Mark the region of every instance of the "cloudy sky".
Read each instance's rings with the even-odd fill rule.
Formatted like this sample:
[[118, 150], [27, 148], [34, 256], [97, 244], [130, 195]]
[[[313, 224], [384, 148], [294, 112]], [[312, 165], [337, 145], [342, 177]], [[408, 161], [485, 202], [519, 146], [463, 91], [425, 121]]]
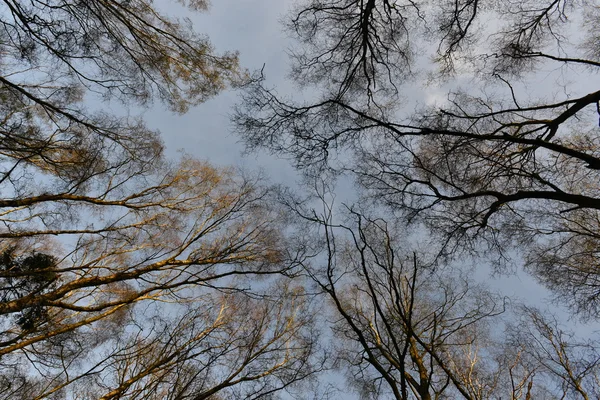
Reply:
[[[182, 8], [170, 8], [165, 10], [168, 14], [189, 17], [198, 32], [208, 35], [217, 51], [239, 51], [242, 66], [252, 71], [260, 70], [264, 64], [269, 86], [276, 87], [278, 92], [292, 95], [298, 91], [285, 77], [289, 70], [287, 52], [294, 42], [281, 30], [281, 23], [293, 2], [289, 0], [220, 0], [213, 3], [207, 14], [192, 13]], [[177, 115], [165, 110], [158, 105], [144, 112], [144, 117], [148, 124], [162, 132], [168, 155], [175, 158], [180, 150], [219, 165], [235, 165], [250, 169], [263, 169], [273, 182], [291, 184], [298, 178], [288, 161], [275, 158], [265, 153], [242, 156], [243, 146], [238, 138], [232, 133], [229, 118], [233, 106], [238, 100], [236, 91], [228, 91], [191, 110], [185, 115]], [[541, 306], [547, 303], [548, 294], [532, 277], [522, 273], [491, 278], [489, 270], [480, 264], [475, 271], [475, 277], [513, 299], [520, 299], [530, 304]], [[415, 102], [430, 103], [444, 101], [445, 92], [437, 88], [412, 85], [407, 95]], [[529, 82], [533, 86], [542, 87], [548, 76], [538, 75], [539, 81]], [[351, 188], [347, 183], [338, 198], [350, 195]], [[590, 332], [595, 327], [579, 325], [580, 332]], [[163, 1], [160, 6], [164, 8], [167, 3]], [[553, 308], [553, 312], [559, 312], [558, 308]], [[562, 311], [563, 318], [568, 314]], [[173, 7], [172, 1], [168, 7]]]
[[[251, 71], [260, 70], [263, 65], [270, 81], [282, 89], [286, 88], [287, 59], [286, 50], [289, 46], [289, 42], [281, 31], [279, 22], [291, 3], [290, 1], [230, 0], [224, 0], [213, 3], [208, 13], [192, 13], [179, 7], [166, 10], [168, 14], [184, 15], [192, 20], [196, 31], [208, 35], [217, 51], [239, 51], [242, 66]], [[237, 138], [231, 133], [229, 115], [237, 99], [236, 91], [228, 91], [193, 109], [185, 115], [177, 115], [163, 109], [158, 105], [145, 112], [144, 117], [149, 125], [162, 131], [168, 155], [175, 156], [177, 151], [181, 149], [197, 157], [207, 159], [213, 163], [223, 165], [237, 165], [268, 170], [273, 180], [282, 182], [291, 180], [294, 173], [287, 162], [270, 157], [266, 154], [252, 155], [242, 158], [243, 147]], [[172, 7], [174, 2], [168, 4]]]
[[[168, 14], [184, 15], [192, 20], [196, 30], [209, 36], [217, 51], [239, 51], [242, 66], [252, 71], [260, 70], [264, 63], [269, 86], [276, 87], [279, 93], [293, 94], [298, 90], [285, 78], [289, 70], [287, 52], [293, 43], [281, 29], [281, 23], [293, 2], [289, 0], [220, 0], [214, 2], [208, 12], [203, 14], [187, 12], [182, 8], [173, 8], [166, 10]], [[176, 115], [162, 108], [158, 105], [144, 112], [144, 117], [148, 124], [162, 132], [168, 155], [175, 158], [180, 150], [219, 165], [234, 165], [252, 169], [262, 168], [273, 182], [291, 184], [298, 178], [288, 162], [263, 153], [242, 156], [243, 146], [238, 138], [232, 133], [229, 118], [233, 106], [238, 100], [236, 91], [228, 91], [191, 110], [185, 115]], [[547, 292], [526, 274], [490, 278], [489, 269], [477, 265], [475, 276], [512, 299], [518, 299], [543, 307], [548, 297]], [[423, 103], [443, 102], [446, 95], [441, 89], [413, 86], [409, 96]], [[579, 325], [578, 330], [582, 333], [590, 332], [596, 327]], [[539, 76], [540, 82], [531, 83], [540, 86], [547, 77]], [[341, 197], [349, 194], [350, 187], [346, 184], [345, 193], [340, 193]], [[560, 315], [564, 317], [568, 314], [563, 311]], [[552, 308], [555, 313], [561, 310]]]

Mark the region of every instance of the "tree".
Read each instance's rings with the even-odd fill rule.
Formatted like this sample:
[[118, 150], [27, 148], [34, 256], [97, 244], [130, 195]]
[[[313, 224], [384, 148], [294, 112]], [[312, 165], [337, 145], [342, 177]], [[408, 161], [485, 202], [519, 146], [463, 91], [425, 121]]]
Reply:
[[[121, 101], [125, 108], [160, 100], [176, 112], [182, 112], [245, 78], [234, 53], [217, 55], [206, 38], [194, 32], [186, 22], [166, 17], [147, 0], [121, 1], [6, 1], [0, 4], [0, 120], [0, 372], [0, 392], [8, 398], [37, 399], [91, 398], [118, 399], [195, 399], [272, 397], [321, 368], [315, 331], [309, 311], [312, 306], [300, 288], [286, 280], [294, 268], [284, 246], [280, 217], [268, 198], [270, 190], [261, 178], [182, 156], [178, 162], [165, 160], [159, 133], [148, 129], [140, 119], [110, 113], [86, 109], [86, 99]], [[193, 9], [205, 9], [206, 1], [179, 2]]]
[[[184, 112], [191, 105], [198, 104], [243, 76], [235, 54], [215, 55], [207, 39], [194, 32], [190, 26], [161, 14], [145, 0], [84, 2], [31, 0], [26, 2], [5, 1], [1, 4], [0, 15], [2, 54], [0, 93], [2, 189], [3, 195], [0, 205], [5, 217], [3, 238], [28, 236], [14, 231], [22, 217], [29, 218], [28, 230], [41, 233], [47, 228], [52, 234], [71, 233], [72, 229], [58, 228], [56, 215], [63, 215], [52, 208], [77, 216], [77, 204], [129, 208], [146, 194], [142, 191], [135, 196], [136, 190], [146, 186], [146, 177], [163, 168], [162, 147], [159, 135], [146, 127], [140, 119], [115, 116], [103, 111], [95, 112], [85, 109], [84, 97], [96, 95], [109, 99], [118, 98], [126, 106], [162, 100], [175, 111]], [[206, 2], [195, 0], [181, 3], [195, 9], [205, 8]], [[164, 189], [171, 187], [169, 179], [181, 180], [171, 171], [165, 175]], [[162, 189], [160, 185], [148, 191], [149, 197]], [[153, 174], [154, 184], [159, 184], [161, 176]], [[26, 212], [37, 206], [36, 212]]]
[[[502, 304], [484, 293], [476, 294], [478, 287], [471, 288], [466, 280], [448, 278], [419, 265], [415, 255], [412, 260], [406, 260], [384, 221], [369, 218], [351, 209], [356, 231], [344, 225], [337, 227], [323, 220], [327, 246], [328, 265], [321, 270], [307, 270], [315, 282], [330, 299], [337, 314], [333, 329], [339, 340], [338, 363], [349, 370], [349, 378], [363, 398], [430, 399], [443, 397], [471, 399], [485, 397], [495, 390], [495, 380], [485, 372], [487, 360], [477, 361], [486, 348], [486, 321], [504, 312]], [[346, 230], [351, 237], [346, 243], [335, 236], [335, 228]]]
[[[86, 109], [82, 99], [94, 95], [109, 99], [117, 99], [128, 104], [147, 104], [155, 100], [163, 100], [173, 111], [182, 112], [216, 94], [228, 84], [238, 81], [243, 75], [238, 66], [236, 54], [215, 55], [207, 39], [194, 32], [190, 26], [162, 15], [146, 0], [124, 1], [73, 2], [60, 0], [34, 2], [3, 1], [0, 7], [0, 19], [3, 60], [1, 65], [0, 96], [2, 127], [2, 184], [6, 187], [4, 208], [38, 201], [36, 192], [32, 190], [33, 178], [43, 178], [53, 196], [51, 200], [60, 200], [61, 195], [89, 191], [97, 180], [114, 180], [115, 189], [122, 180], [151, 170], [162, 151], [160, 138], [139, 120], [111, 115], [105, 112], [93, 112]], [[195, 9], [201, 9], [207, 5], [202, 1], [181, 2]], [[23, 174], [34, 172], [36, 176], [23, 179]]]
[[534, 308], [522, 307], [520, 311], [521, 318], [509, 328], [508, 340], [511, 346], [521, 349], [523, 358], [529, 358], [530, 365], [535, 365], [538, 373], [546, 378], [550, 387], [557, 398], [591, 399], [598, 397], [598, 380], [600, 376], [600, 356], [597, 337], [592, 340], [583, 340], [577, 337], [574, 332], [568, 330], [559, 323], [555, 317], [547, 315]]
[[[16, 248], [14, 247], [5, 250], [2, 256], [2, 271], [7, 273], [2, 286], [0, 290], [2, 294], [0, 298], [2, 303], [6, 303], [33, 293], [37, 294], [51, 289], [57, 278], [57, 274], [55, 273], [56, 261], [52, 256], [42, 253], [35, 253], [25, 256], [15, 256]], [[23, 308], [20, 315], [17, 319], [17, 323], [22, 330], [27, 331], [34, 329], [35, 326], [45, 321], [47, 317], [47, 310], [43, 305], [37, 304], [33, 304], [29, 307]]]
[[381, 218], [372, 206], [335, 207], [331, 190], [322, 181], [316, 189], [316, 198], [300, 198], [287, 191], [281, 200], [295, 213], [298, 233], [297, 243], [308, 256], [301, 263], [312, 288], [328, 301], [331, 309], [328, 315], [332, 325], [337, 366], [345, 372], [348, 381], [361, 398], [428, 399], [527, 399], [597, 398], [599, 354], [597, 340], [583, 340], [563, 327], [556, 318], [492, 292], [469, 277], [469, 272], [455, 265], [436, 265], [431, 263], [431, 253], [410, 253], [403, 221], [396, 223]]
[[[297, 166], [309, 173], [330, 169], [352, 175], [370, 198], [389, 207], [409, 223], [427, 226], [441, 258], [467, 253], [489, 253], [503, 265], [513, 262], [515, 251], [528, 270], [582, 316], [596, 316], [600, 298], [598, 260], [599, 217], [598, 174], [600, 167], [597, 118], [600, 93], [593, 89], [593, 76], [600, 64], [596, 26], [600, 18], [596, 4], [583, 1], [557, 0], [531, 0], [506, 3], [467, 0], [432, 4], [418, 1], [392, 2], [385, 0], [320, 0], [301, 4], [289, 19], [289, 29], [301, 42], [293, 56], [293, 76], [300, 85], [311, 85], [318, 95], [315, 101], [288, 100], [265, 86], [260, 76], [248, 88], [233, 120], [250, 148], [265, 147], [274, 152], [293, 157]], [[416, 80], [426, 78], [447, 90], [447, 100], [435, 105], [412, 104], [402, 97]], [[428, 59], [418, 57], [420, 51], [429, 48]], [[546, 87], [541, 87], [538, 73], [544, 75]], [[591, 82], [585, 88], [579, 82]]]
[[[263, 289], [255, 288], [258, 277], [289, 273], [293, 265], [284, 263], [278, 215], [269, 205], [265, 189], [229, 170], [219, 170], [191, 159], [186, 159], [168, 172], [158, 171], [157, 182], [152, 183], [152, 176], [145, 175], [146, 186], [124, 199], [96, 198], [100, 205], [69, 205], [67, 210], [84, 216], [84, 221], [68, 221], [68, 230], [51, 230], [49, 224], [36, 231], [31, 218], [12, 223], [1, 272], [0, 367], [11, 378], [2, 391], [26, 398], [44, 398], [81, 392], [92, 398], [164, 398], [166, 392], [174, 398], [207, 398], [218, 392], [233, 391], [249, 398], [274, 392], [308, 376], [320, 367], [316, 360], [317, 344], [309, 313], [310, 304], [303, 297], [300, 289], [286, 285], [276, 289], [269, 278], [262, 283]], [[51, 246], [46, 237], [54, 232], [76, 238]], [[44, 210], [30, 205], [26, 212], [44, 220]], [[30, 382], [31, 368], [38, 372], [40, 381]], [[58, 213], [56, 206], [47, 212]]]

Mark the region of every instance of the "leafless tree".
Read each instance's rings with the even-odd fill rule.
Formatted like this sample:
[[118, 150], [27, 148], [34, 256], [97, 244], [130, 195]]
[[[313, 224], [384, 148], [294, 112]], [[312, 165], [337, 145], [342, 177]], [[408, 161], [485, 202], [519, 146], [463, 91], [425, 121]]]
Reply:
[[[328, 168], [349, 173], [359, 181], [367, 194], [378, 202], [387, 204], [408, 222], [427, 225], [435, 239], [431, 241], [442, 257], [484, 250], [505, 266], [516, 252], [531, 272], [581, 315], [595, 316], [600, 294], [598, 290], [599, 172], [598, 120], [600, 93], [591, 86], [600, 61], [597, 55], [599, 8], [591, 2], [565, 0], [500, 2], [464, 1], [449, 2], [327, 1], [304, 2], [291, 17], [291, 26], [301, 41], [298, 59], [294, 60], [298, 84], [311, 85], [320, 98], [306, 102], [284, 98], [258, 81], [250, 85], [233, 120], [250, 147], [263, 147], [293, 157], [298, 167], [310, 173]], [[404, 95], [414, 82], [427, 79], [431, 82], [450, 85], [445, 101], [435, 106], [420, 105], [416, 108]], [[431, 49], [426, 60], [413, 57], [417, 50]], [[539, 87], [539, 74], [544, 74], [548, 87]], [[465, 83], [464, 89], [452, 84], [453, 79]], [[419, 73], [419, 69], [429, 69], [430, 74]]]
[[555, 317], [547, 315], [534, 308], [522, 307], [520, 320], [509, 328], [508, 341], [512, 347], [521, 349], [523, 357], [530, 358], [530, 365], [535, 364], [539, 375], [543, 375], [547, 379], [557, 398], [590, 399], [599, 397], [600, 357], [597, 340], [582, 340], [559, 323]]
[[[347, 218], [333, 216], [337, 213], [325, 201], [325, 195], [320, 195], [324, 211], [320, 213], [302, 206], [300, 202], [287, 201], [303, 222], [310, 224], [302, 229], [305, 233], [312, 226], [311, 236], [321, 235], [322, 241], [313, 244], [315, 255], [312, 263], [303, 263], [307, 275], [329, 300], [333, 309], [333, 329], [340, 368], [347, 369], [348, 378], [362, 398], [426, 399], [456, 397], [481, 398], [477, 395], [493, 389], [494, 380], [487, 381], [482, 367], [487, 360], [480, 361], [479, 353], [485, 351], [486, 321], [504, 312], [502, 301], [484, 292], [474, 296], [479, 288], [473, 287], [463, 278], [449, 278], [419, 263], [416, 254], [406, 258], [396, 231], [382, 219], [369, 217], [357, 209], [347, 208]], [[333, 221], [340, 218], [348, 221], [338, 224]], [[324, 250], [320, 258], [317, 254], [320, 248]]]
[[[133, 107], [161, 101], [175, 112], [182, 112], [245, 78], [234, 53], [216, 54], [205, 37], [195, 32], [188, 22], [165, 16], [147, 0], [119, 1], [9, 0], [0, 3], [0, 228], [0, 394], [11, 399], [54, 399], [77, 398], [133, 399], [273, 398], [281, 390], [308, 378], [321, 368], [308, 296], [286, 279], [294, 267], [294, 257], [286, 250], [280, 216], [268, 198], [269, 190], [259, 177], [226, 168], [218, 168], [184, 155], [177, 161], [164, 160], [160, 134], [148, 128], [139, 118], [127, 116]], [[105, 100], [119, 101], [128, 111], [119, 115], [103, 110]], [[206, 1], [179, 1], [190, 9], [205, 9]], [[85, 107], [88, 99], [99, 99], [95, 112]]]
[[378, 211], [369, 206], [335, 207], [326, 185], [319, 184], [316, 199], [299, 200], [298, 196], [288, 192], [281, 198], [297, 217], [301, 248], [309, 255], [302, 263], [306, 275], [318, 292], [328, 299], [338, 368], [347, 372], [347, 378], [361, 398], [432, 399], [524, 399], [597, 398], [598, 346], [594, 340], [583, 340], [568, 331], [553, 317], [493, 294], [455, 266], [430, 265], [427, 254], [407, 253], [408, 245], [402, 222], [394, 223], [375, 216]]
[[[159, 136], [138, 120], [103, 111], [89, 111], [82, 102], [85, 97], [118, 98], [126, 107], [162, 100], [174, 111], [181, 112], [217, 93], [227, 85], [243, 78], [235, 54], [216, 55], [206, 38], [194, 32], [190, 24], [164, 16], [146, 0], [81, 2], [63, 1], [7, 1], [0, 3], [0, 42], [2, 57], [0, 86], [2, 123], [0, 149], [2, 156], [2, 179], [4, 197], [23, 199], [38, 195], [32, 188], [40, 184], [31, 178], [43, 178], [56, 200], [63, 193], [72, 194], [89, 190], [97, 179], [113, 180], [116, 187], [125, 177], [152, 170], [162, 151]], [[204, 1], [179, 2], [195, 9], [202, 9], [207, 5]]]
[[[12, 379], [3, 390], [28, 398], [50, 398], [67, 393], [87, 393], [88, 398], [164, 398], [166, 392], [173, 398], [207, 398], [219, 392], [233, 392], [249, 398], [265, 396], [309, 376], [323, 366], [315, 359], [318, 347], [308, 305], [299, 288], [275, 287], [268, 277], [277, 274], [289, 275], [294, 261], [285, 262], [283, 255], [290, 253], [284, 248], [279, 214], [270, 208], [265, 189], [229, 170], [218, 170], [202, 162], [186, 159], [152, 185], [150, 175], [145, 176], [148, 185], [124, 198], [94, 198], [89, 206], [70, 205], [59, 214], [65, 219], [68, 211], [81, 213], [83, 221], [74, 219], [56, 222], [68, 226], [66, 230], [47, 224], [37, 227], [33, 218], [12, 219], [11, 230], [4, 233], [6, 245], [0, 278], [2, 284], [0, 366], [7, 376], [20, 371], [24, 383], [16, 385]], [[26, 215], [35, 214], [43, 219], [44, 209], [37, 211], [38, 206], [28, 206]], [[69, 237], [52, 246], [47, 237]], [[38, 383], [27, 380], [34, 370], [39, 377]], [[58, 213], [54, 204], [49, 210]]]

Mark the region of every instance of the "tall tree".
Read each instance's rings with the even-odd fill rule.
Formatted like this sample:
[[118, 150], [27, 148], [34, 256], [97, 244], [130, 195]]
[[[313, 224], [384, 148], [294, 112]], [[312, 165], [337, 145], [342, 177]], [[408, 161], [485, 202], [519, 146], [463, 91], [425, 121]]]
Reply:
[[[503, 265], [517, 252], [529, 271], [581, 315], [594, 316], [600, 303], [598, 258], [600, 207], [598, 188], [600, 162], [598, 139], [599, 92], [594, 89], [594, 75], [600, 65], [597, 25], [600, 19], [599, 8], [592, 2], [564, 0], [532, 0], [509, 2], [467, 0], [438, 2], [371, 0], [321, 0], [301, 3], [289, 18], [289, 30], [301, 40], [293, 56], [293, 76], [300, 85], [308, 85], [319, 94], [315, 101], [288, 100], [262, 84], [260, 79], [250, 86], [235, 117], [236, 125], [250, 147], [263, 147], [293, 157], [297, 165], [308, 172], [328, 168], [352, 174], [375, 201], [385, 203], [409, 222], [428, 226], [441, 257], [485, 250]], [[441, 90], [449, 86], [442, 103], [432, 106], [412, 104], [405, 98], [413, 82], [426, 79], [439, 86], [426, 86], [423, 90]], [[466, 84], [462, 89], [449, 78]]]
[[[273, 274], [286, 275], [294, 265], [285, 263], [279, 215], [268, 200], [268, 189], [260, 178], [229, 169], [219, 169], [185, 155], [178, 162], [165, 161], [159, 133], [147, 128], [139, 118], [120, 116], [101, 110], [105, 103], [97, 101], [96, 112], [85, 107], [88, 99], [120, 101], [128, 109], [160, 100], [175, 112], [182, 112], [244, 78], [235, 53], [216, 54], [205, 37], [195, 32], [187, 22], [165, 17], [149, 0], [111, 0], [89, 1], [51, 0], [5, 1], [0, 2], [0, 193], [0, 391], [3, 397], [18, 399], [102, 398], [107, 399], [183, 399], [268, 397], [311, 374], [321, 366], [316, 361], [315, 331], [308, 311], [310, 307], [300, 288], [273, 278]], [[205, 9], [206, 1], [179, 1], [191, 9]]]
[[391, 398], [400, 400], [457, 399], [477, 400], [506, 398], [514, 400], [579, 398], [586, 399], [596, 398], [600, 356], [597, 340], [583, 340], [560, 324], [555, 318], [494, 293], [474, 280], [466, 269], [458, 265], [431, 265], [431, 253], [411, 253], [404, 223], [380, 217], [378, 211], [370, 206], [336, 207], [326, 186], [319, 186], [316, 202], [287, 193], [283, 198], [285, 204], [293, 210], [300, 238], [297, 242], [311, 256], [301, 263], [307, 278], [330, 306], [328, 315], [332, 324], [337, 365], [345, 374], [351, 388], [363, 399]]
[[315, 358], [317, 344], [308, 304], [300, 289], [286, 285], [275, 288], [272, 278], [256, 283], [260, 276], [288, 275], [294, 267], [293, 260], [286, 261], [279, 215], [270, 205], [267, 189], [231, 170], [220, 170], [187, 157], [178, 165], [146, 175], [138, 191], [127, 191], [121, 196], [87, 197], [80, 202], [39, 203], [6, 210], [5, 219], [11, 218], [10, 229], [3, 232], [3, 253], [0, 274], [0, 368], [9, 378], [1, 389], [15, 398], [49, 398], [81, 392], [90, 398], [164, 398], [166, 392], [174, 398], [207, 398], [219, 392], [232, 392], [248, 398], [270, 394], [309, 376], [320, 367]]

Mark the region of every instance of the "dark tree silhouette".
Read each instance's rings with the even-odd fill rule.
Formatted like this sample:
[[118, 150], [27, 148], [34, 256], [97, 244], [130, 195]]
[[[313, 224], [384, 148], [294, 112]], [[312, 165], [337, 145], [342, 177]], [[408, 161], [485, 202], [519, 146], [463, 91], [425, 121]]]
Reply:
[[364, 399], [392, 398], [397, 399], [509, 399], [518, 400], [571, 398], [588, 399], [597, 397], [597, 381], [600, 371], [600, 353], [597, 340], [583, 340], [567, 329], [554, 317], [494, 293], [473, 279], [469, 270], [457, 265], [432, 265], [432, 254], [409, 252], [406, 229], [402, 221], [393, 222], [378, 216], [381, 211], [367, 204], [337, 207], [327, 185], [321, 182], [316, 189], [316, 198], [301, 198], [287, 191], [281, 198], [297, 218], [293, 220], [298, 232], [296, 245], [309, 255], [301, 264], [308, 280], [330, 306], [329, 316], [333, 329], [336, 362], [357, 394]]
[[[294, 159], [297, 166], [309, 173], [330, 169], [351, 174], [374, 201], [387, 204], [408, 222], [428, 227], [441, 258], [486, 251], [498, 263], [506, 266], [517, 253], [529, 271], [581, 315], [596, 316], [600, 298], [598, 269], [600, 149], [598, 142], [599, 95], [593, 79], [600, 64], [597, 25], [600, 15], [594, 3], [565, 0], [502, 2], [461, 1], [451, 2], [328, 1], [322, 0], [302, 3], [290, 18], [291, 31], [301, 39], [294, 59], [294, 76], [298, 84], [312, 87], [320, 97], [310, 103], [279, 96], [259, 79], [249, 86], [233, 120], [250, 148], [264, 147]], [[431, 106], [409, 102], [405, 95], [418, 92], [413, 83], [425, 79], [442, 89], [450, 87], [442, 104]], [[543, 74], [546, 88], [538, 85]], [[462, 88], [448, 79], [465, 83]], [[425, 92], [435, 86], [422, 86]]]

